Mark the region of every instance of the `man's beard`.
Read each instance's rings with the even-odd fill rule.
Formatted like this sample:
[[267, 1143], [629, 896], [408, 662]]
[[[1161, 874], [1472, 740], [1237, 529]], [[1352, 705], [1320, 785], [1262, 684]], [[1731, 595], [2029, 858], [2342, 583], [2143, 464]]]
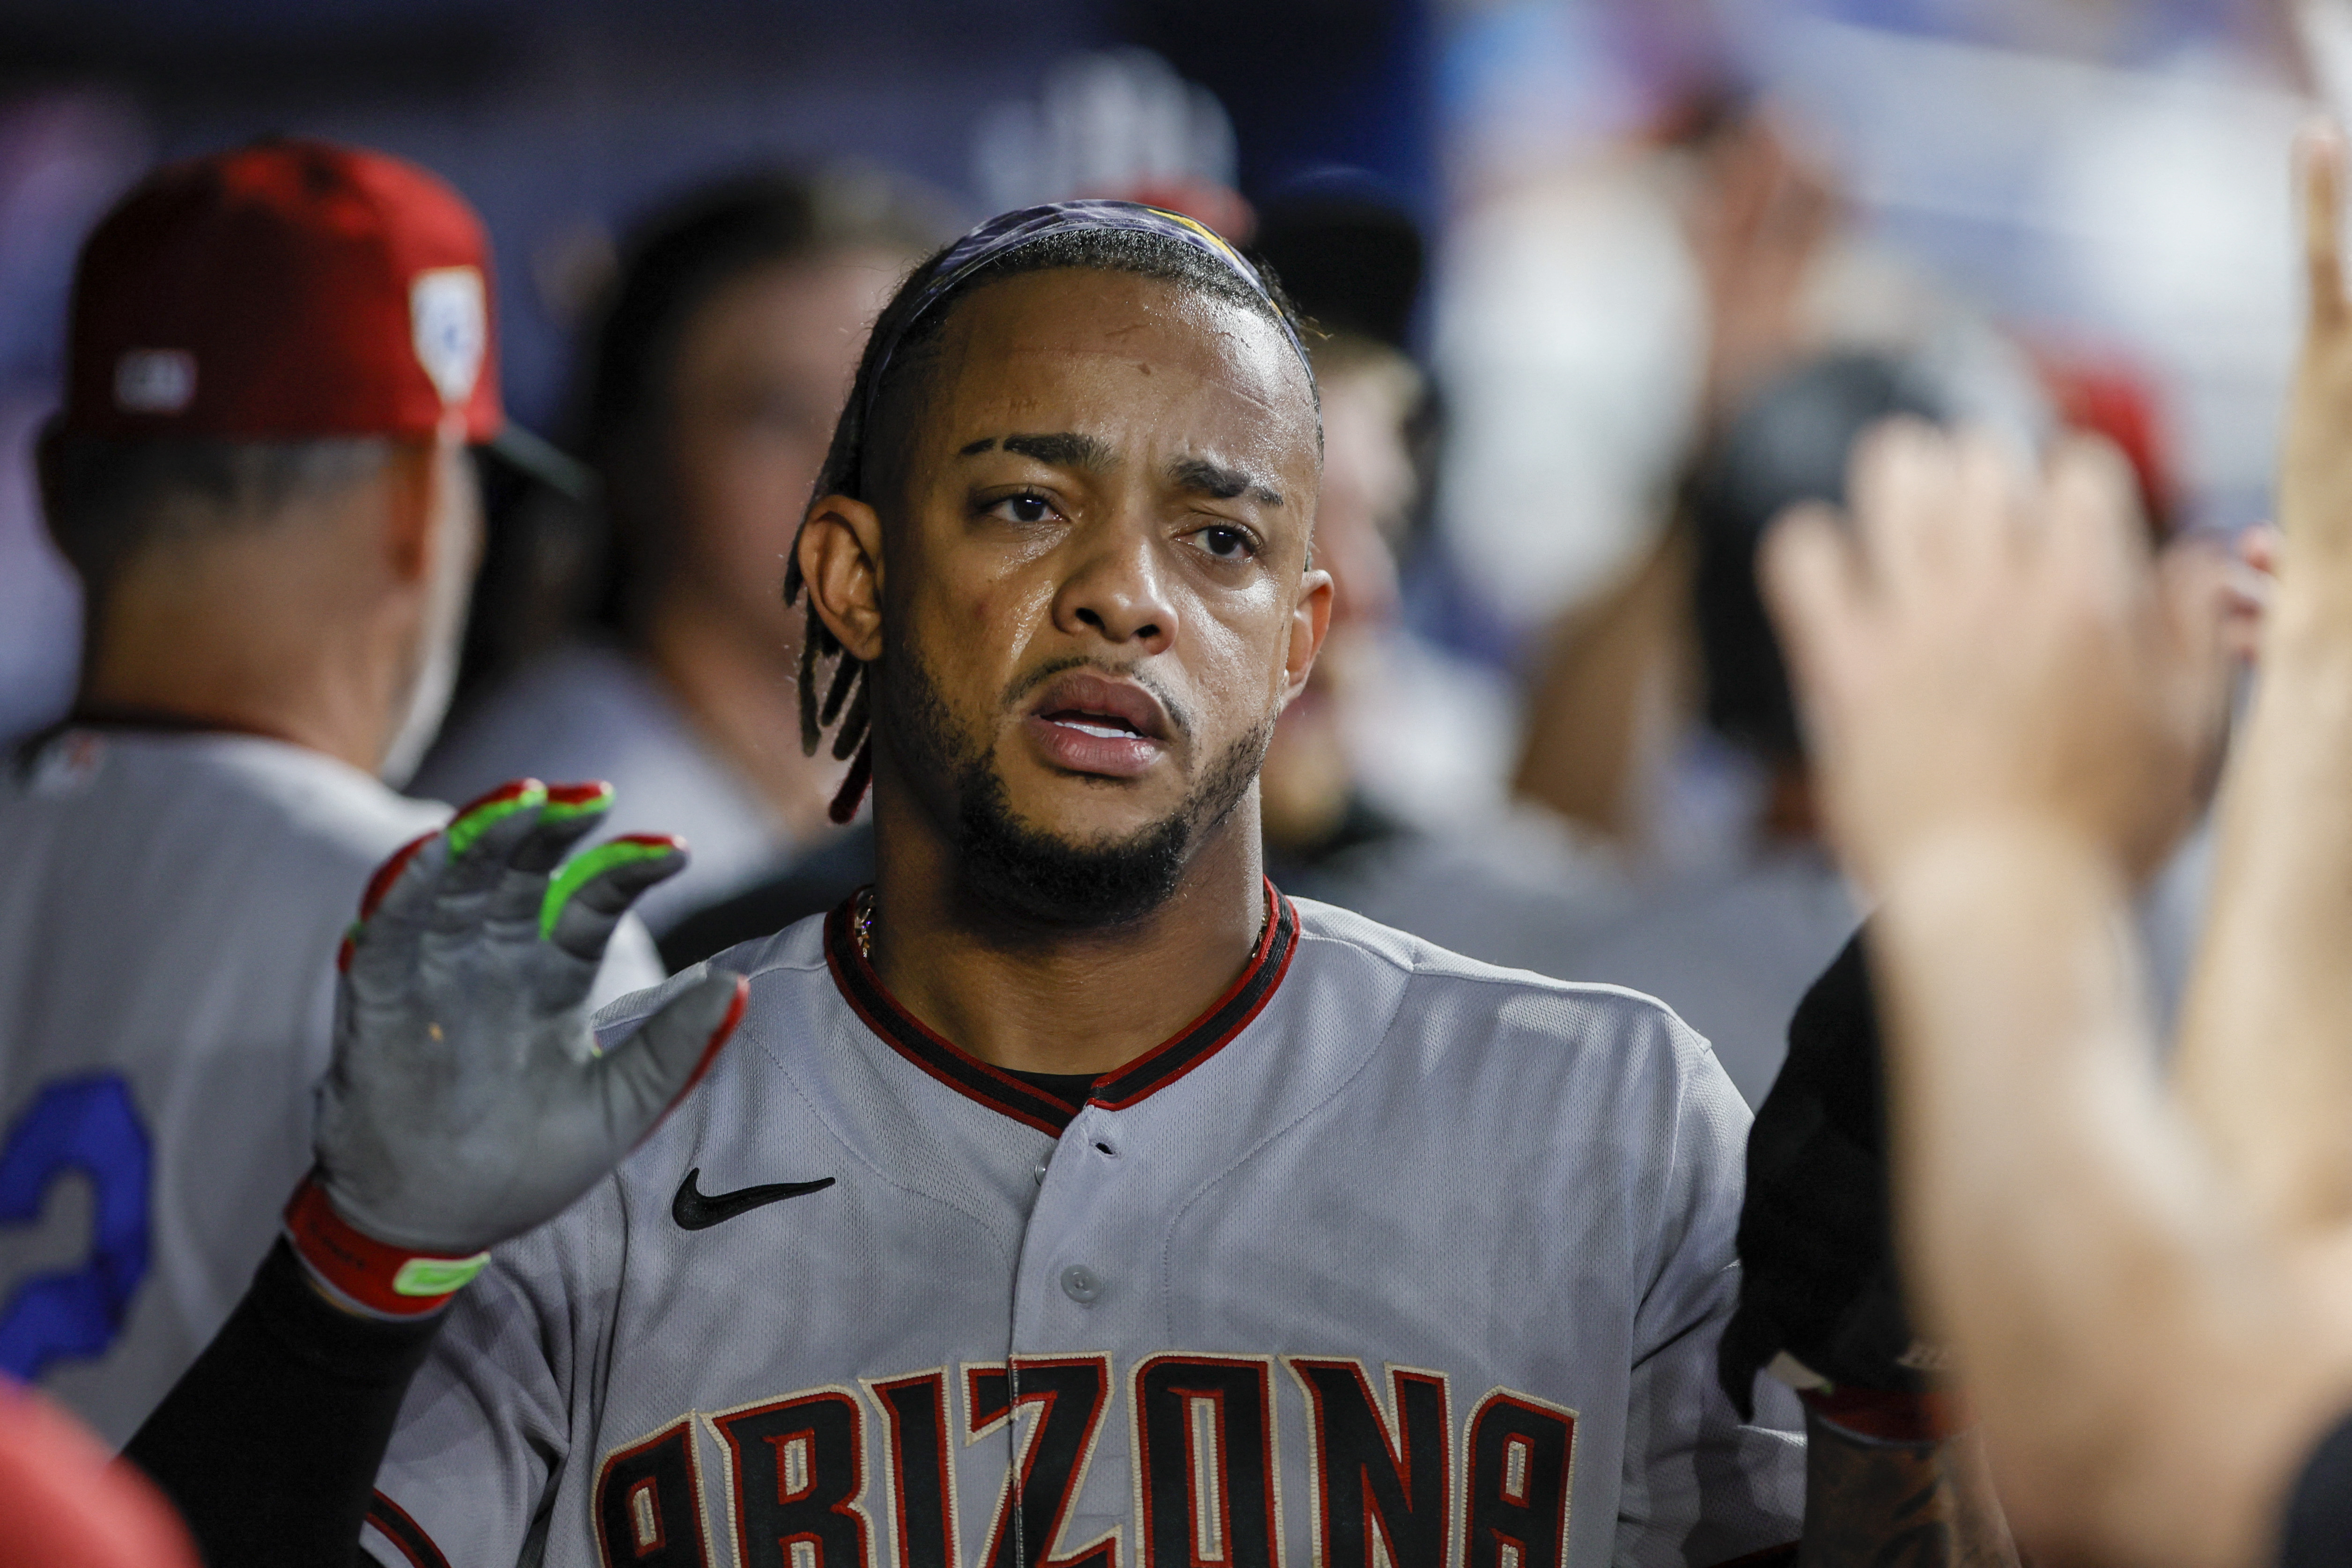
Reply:
[[[1173, 895], [1195, 844], [1239, 805], [1258, 773], [1274, 727], [1272, 717], [1228, 746], [1173, 813], [1123, 838], [1082, 845], [1021, 821], [1012, 810], [1007, 787], [987, 749], [958, 728], [926, 666], [903, 648], [892, 653], [890, 701], [881, 706], [894, 747], [911, 771], [952, 786], [958, 809], [954, 832], [961, 878], [969, 892], [985, 903], [1039, 925], [1078, 929], [1131, 923], [1159, 908]], [[1032, 673], [1015, 692], [1033, 688], [1052, 674], [1092, 662], [1072, 659]]]

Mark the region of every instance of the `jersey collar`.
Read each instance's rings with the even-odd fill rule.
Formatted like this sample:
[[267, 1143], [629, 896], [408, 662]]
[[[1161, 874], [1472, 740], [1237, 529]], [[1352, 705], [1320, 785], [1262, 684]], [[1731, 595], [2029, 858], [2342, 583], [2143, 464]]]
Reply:
[[[1006, 1115], [1057, 1137], [1082, 1107], [972, 1056], [913, 1017], [892, 997], [855, 942], [852, 921], [855, 895], [829, 915], [824, 938], [829, 969], [844, 998], [877, 1037], [930, 1076]], [[1265, 887], [1268, 915], [1256, 946], [1235, 981], [1205, 1011], [1171, 1038], [1124, 1065], [1097, 1079], [1087, 1103], [1122, 1109], [1183, 1076], [1236, 1037], [1261, 1012], [1283, 978], [1296, 946], [1298, 921], [1295, 907], [1268, 881]]]
[[223, 735], [261, 739], [310, 750], [318, 749], [280, 733], [247, 723], [165, 709], [121, 705], [77, 704], [68, 714], [17, 741], [13, 748], [13, 763], [19, 773], [30, 772], [43, 750], [61, 737], [75, 730], [173, 735]]

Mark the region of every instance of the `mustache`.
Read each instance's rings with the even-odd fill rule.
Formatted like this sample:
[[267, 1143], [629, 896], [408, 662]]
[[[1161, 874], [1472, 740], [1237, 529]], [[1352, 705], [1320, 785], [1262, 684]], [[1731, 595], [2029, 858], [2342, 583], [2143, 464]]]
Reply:
[[1001, 700], [1003, 710], [1011, 711], [1044, 684], [1070, 670], [1084, 669], [1114, 678], [1130, 681], [1150, 692], [1159, 701], [1167, 715], [1173, 737], [1190, 740], [1192, 728], [1187, 709], [1160, 683], [1135, 664], [1118, 665], [1078, 654], [1053, 659], [1016, 677], [1006, 689]]

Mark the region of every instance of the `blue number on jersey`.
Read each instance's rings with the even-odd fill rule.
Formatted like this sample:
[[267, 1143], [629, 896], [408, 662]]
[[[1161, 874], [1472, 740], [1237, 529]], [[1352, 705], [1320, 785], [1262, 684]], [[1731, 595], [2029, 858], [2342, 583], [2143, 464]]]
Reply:
[[37, 1275], [20, 1283], [0, 1308], [0, 1370], [28, 1382], [54, 1360], [100, 1356], [121, 1332], [133, 1294], [148, 1270], [151, 1143], [136, 1113], [127, 1082], [119, 1073], [104, 1072], [54, 1082], [45, 1087], [11, 1129], [0, 1155], [0, 1226], [37, 1222], [47, 1191], [57, 1176], [78, 1168], [90, 1180], [95, 1197], [90, 1256], [79, 1269]]

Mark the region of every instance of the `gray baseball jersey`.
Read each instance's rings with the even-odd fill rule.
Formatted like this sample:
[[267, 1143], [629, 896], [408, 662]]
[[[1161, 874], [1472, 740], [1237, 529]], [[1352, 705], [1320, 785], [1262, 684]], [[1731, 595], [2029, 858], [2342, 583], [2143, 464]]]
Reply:
[[[1648, 998], [1484, 967], [1331, 907], [1269, 894], [1268, 927], [1245, 973], [1195, 1024], [1095, 1085], [1084, 1105], [982, 1063], [921, 1025], [889, 997], [838, 911], [713, 960], [751, 976], [749, 1014], [708, 1080], [616, 1172], [561, 1218], [505, 1247], [457, 1302], [403, 1410], [365, 1543], [384, 1564], [736, 1564], [758, 1568], [1505, 1568], [1716, 1563], [1796, 1537], [1802, 1455], [1792, 1402], [1743, 1426], [1716, 1385], [1715, 1342], [1732, 1304], [1746, 1111], [1703, 1041]], [[651, 1012], [663, 992], [618, 1002], [598, 1022], [611, 1039]]]
[[[331, 1051], [336, 949], [373, 868], [402, 843], [441, 824], [447, 808], [399, 797], [373, 777], [313, 749], [245, 734], [74, 727], [0, 768], [0, 1372], [39, 1382], [114, 1444], [126, 1440], [228, 1315], [277, 1233], [277, 1212], [310, 1162], [312, 1087]], [[615, 997], [660, 977], [648, 936], [633, 921], [616, 939], [599, 988]]]

